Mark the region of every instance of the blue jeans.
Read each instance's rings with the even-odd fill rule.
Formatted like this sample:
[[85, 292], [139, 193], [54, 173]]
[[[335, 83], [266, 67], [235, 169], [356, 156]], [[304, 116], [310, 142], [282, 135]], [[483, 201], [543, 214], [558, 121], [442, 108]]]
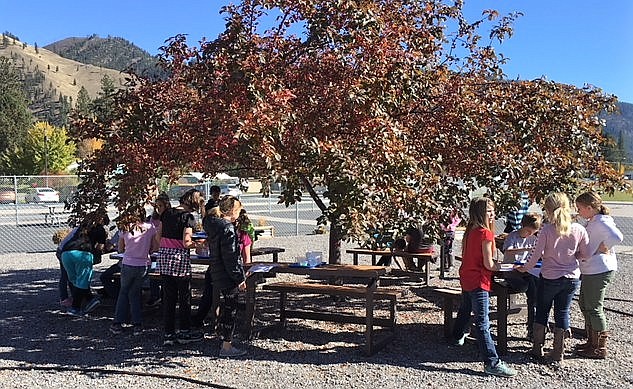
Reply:
[[537, 302], [535, 322], [547, 326], [550, 311], [553, 304], [554, 312], [555, 327], [567, 330], [570, 326], [570, 309], [574, 294], [579, 285], [579, 279], [562, 277], [557, 279], [546, 279], [541, 276], [539, 279], [537, 289]]
[[129, 311], [131, 314], [131, 320], [134, 325], [142, 325], [142, 286], [147, 274], [147, 266], [136, 266], [122, 265], [121, 270], [121, 284], [115, 310], [115, 323], [122, 323], [126, 321]]
[[481, 357], [486, 367], [495, 367], [500, 361], [490, 332], [489, 313], [489, 292], [479, 289], [470, 292], [462, 291], [462, 300], [454, 326], [453, 335], [457, 340], [467, 333], [470, 320], [470, 314], [473, 313], [473, 319], [475, 326], [475, 333]]

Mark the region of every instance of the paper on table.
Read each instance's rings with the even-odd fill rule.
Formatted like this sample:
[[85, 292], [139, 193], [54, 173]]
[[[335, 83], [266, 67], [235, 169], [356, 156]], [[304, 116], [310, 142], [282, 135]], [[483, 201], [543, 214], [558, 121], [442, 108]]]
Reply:
[[498, 270], [506, 272], [508, 271], [512, 271], [515, 265], [512, 263], [502, 263], [500, 269]]
[[277, 265], [273, 264], [255, 264], [247, 271], [250, 273], [254, 273], [261, 272], [265, 273], [270, 271], [270, 270]]

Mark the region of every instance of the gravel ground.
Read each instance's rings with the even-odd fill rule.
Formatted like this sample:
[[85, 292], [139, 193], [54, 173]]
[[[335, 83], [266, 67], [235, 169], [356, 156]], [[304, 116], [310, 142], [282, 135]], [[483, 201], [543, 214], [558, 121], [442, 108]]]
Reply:
[[[569, 350], [562, 366], [551, 366], [535, 363], [527, 354], [530, 344], [523, 338], [525, 331], [525, 315], [511, 315], [509, 353], [504, 359], [519, 370], [519, 375], [511, 380], [485, 376], [473, 341], [460, 348], [449, 347], [442, 337], [442, 311], [429, 289], [414, 280], [391, 280], [410, 291], [398, 304], [399, 324], [396, 339], [376, 355], [366, 358], [358, 346], [363, 340], [363, 326], [291, 320], [286, 330], [277, 330], [250, 342], [240, 342], [249, 352], [244, 359], [230, 360], [217, 358], [219, 339], [208, 336], [203, 342], [166, 348], [161, 345], [160, 318], [158, 310], [145, 310], [146, 332], [135, 338], [129, 332], [116, 337], [107, 331], [113, 311], [112, 302], [106, 302], [87, 318], [72, 318], [62, 313], [57, 304], [57, 262], [53, 253], [33, 254], [9, 254], [0, 256], [0, 285], [3, 310], [0, 316], [0, 387], [15, 388], [49, 387], [100, 388], [162, 387], [177, 386], [181, 388], [212, 387], [285, 388], [420, 388], [521, 387], [592, 388], [599, 387], [628, 388], [633, 387], [633, 347], [631, 327], [633, 310], [629, 275], [633, 274], [633, 249], [624, 246], [619, 254], [620, 268], [615, 281], [609, 288], [606, 302], [612, 333], [609, 343], [610, 354], [607, 360], [599, 361], [576, 358]], [[302, 236], [294, 238], [278, 238], [257, 242], [262, 246], [280, 246], [288, 248], [281, 259], [290, 260], [308, 250], [327, 251], [327, 236]], [[277, 300], [274, 294], [262, 292], [257, 321], [261, 324], [274, 320]], [[455, 269], [450, 280], [438, 280], [434, 270], [432, 284], [458, 286]], [[575, 302], [571, 322], [576, 328], [584, 325]], [[347, 308], [362, 309], [357, 303], [345, 302]], [[567, 340], [568, 350], [581, 339]], [[317, 305], [327, 301], [324, 297], [309, 302]], [[98, 268], [103, 269], [110, 264], [107, 258]], [[343, 257], [351, 264], [351, 256]]]

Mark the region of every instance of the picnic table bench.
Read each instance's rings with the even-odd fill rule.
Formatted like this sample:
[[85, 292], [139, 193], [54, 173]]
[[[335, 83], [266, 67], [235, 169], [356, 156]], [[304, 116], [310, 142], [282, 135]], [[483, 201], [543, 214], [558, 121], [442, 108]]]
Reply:
[[[370, 355], [382, 348], [395, 336], [397, 308], [397, 298], [404, 296], [402, 291], [378, 288], [368, 291], [366, 287], [358, 286], [331, 285], [317, 283], [297, 282], [279, 282], [264, 285], [262, 289], [280, 292], [280, 326], [285, 327], [287, 318], [294, 318], [324, 321], [330, 321], [338, 323], [364, 324], [366, 328], [366, 354]], [[365, 307], [366, 311], [364, 316], [326, 312], [318, 312], [303, 310], [290, 310], [286, 308], [286, 298], [288, 293], [297, 294], [317, 294], [358, 298], [365, 298]], [[389, 300], [389, 318], [374, 318], [374, 300]], [[388, 335], [377, 341], [374, 336], [373, 326], [385, 327], [391, 331]]]
[[[252, 336], [253, 328], [253, 322], [256, 306], [256, 286], [263, 280], [281, 273], [286, 273], [330, 280], [364, 280], [364, 285], [353, 286], [333, 285], [299, 282], [281, 282], [270, 284], [265, 284], [262, 289], [280, 292], [280, 323], [285, 323], [286, 318], [309, 318], [317, 320], [365, 324], [365, 353], [370, 356], [392, 339], [396, 320], [396, 299], [400, 292], [389, 291], [378, 288], [378, 279], [387, 273], [388, 269], [381, 266], [326, 265], [315, 267], [299, 267], [286, 263], [270, 264], [260, 263], [251, 265], [247, 281], [245, 322], [242, 330], [243, 334], [248, 337]], [[322, 312], [310, 312], [286, 309], [286, 297], [288, 293], [304, 294], [322, 294], [365, 299], [365, 315], [357, 317], [351, 315]], [[390, 300], [390, 315], [388, 319], [378, 319], [374, 317], [374, 300]], [[376, 341], [374, 334], [374, 325], [385, 327], [391, 330], [389, 335], [384, 339]]]
[[[517, 293], [512, 291], [507, 287], [497, 283], [493, 283], [493, 289], [489, 296], [496, 296], [497, 300], [497, 311], [490, 313], [490, 320], [497, 320], [497, 352], [501, 355], [507, 354], [507, 321], [508, 315], [520, 312], [521, 307], [511, 305], [511, 301], [510, 296]], [[443, 329], [445, 338], [451, 338], [455, 319], [453, 314], [458, 306], [462, 296], [461, 289], [445, 288], [435, 288], [432, 292], [442, 298], [443, 322]]]
[[48, 209], [48, 212], [44, 213], [44, 218], [45, 224], [53, 226], [61, 226], [61, 221], [63, 216], [70, 214], [70, 210], [65, 209], [65, 203], [39, 203], [40, 206]]

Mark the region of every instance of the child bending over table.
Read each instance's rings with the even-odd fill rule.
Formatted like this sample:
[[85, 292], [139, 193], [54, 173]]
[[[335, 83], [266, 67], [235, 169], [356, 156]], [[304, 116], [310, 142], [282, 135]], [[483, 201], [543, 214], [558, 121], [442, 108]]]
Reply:
[[[526, 214], [521, 221], [521, 228], [508, 234], [504, 242], [502, 251], [504, 252], [504, 263], [525, 264], [529, 252], [534, 246], [537, 238], [536, 234], [539, 230], [541, 226], [541, 216], [537, 214]], [[527, 299], [527, 337], [531, 340], [533, 336], [533, 327], [536, 310], [537, 284], [540, 273], [540, 266], [536, 266], [526, 273], [522, 273], [517, 271], [513, 271], [507, 276], [505, 280], [510, 288], [516, 291], [525, 291]]]

